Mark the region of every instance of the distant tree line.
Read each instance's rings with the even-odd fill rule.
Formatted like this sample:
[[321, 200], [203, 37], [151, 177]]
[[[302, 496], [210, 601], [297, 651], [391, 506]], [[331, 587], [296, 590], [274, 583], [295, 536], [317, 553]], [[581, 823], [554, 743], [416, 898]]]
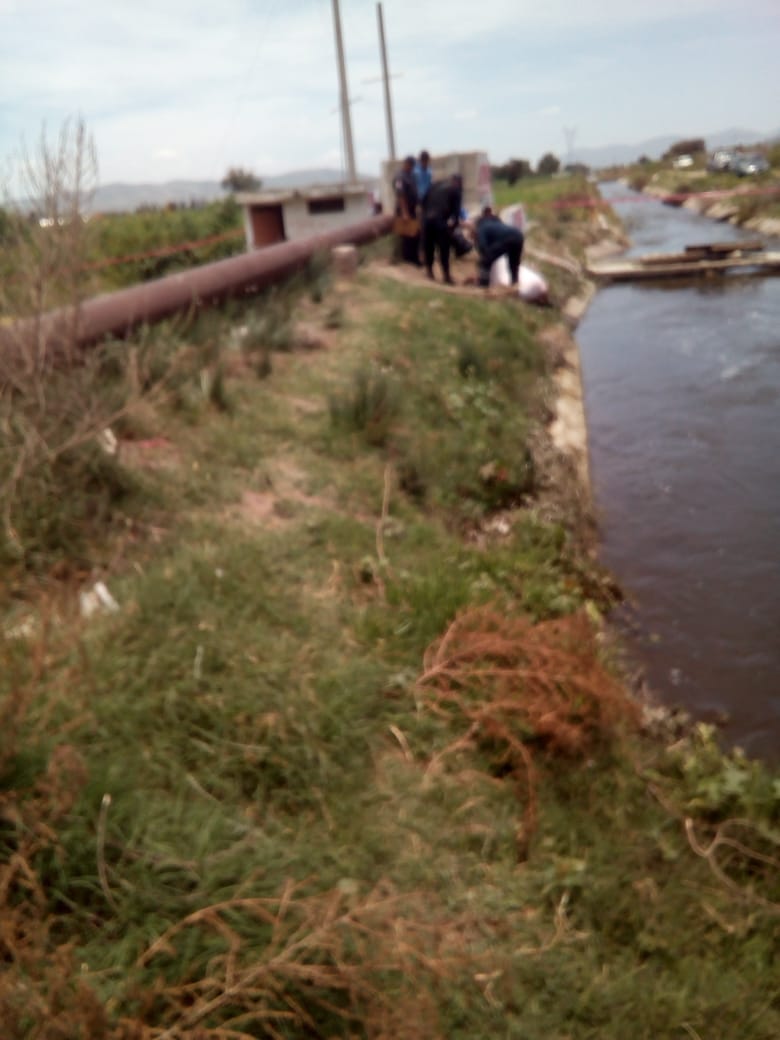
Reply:
[[[549, 151], [543, 155], [538, 162], [535, 171], [529, 159], [511, 158], [505, 163], [491, 166], [491, 171], [494, 178], [506, 181], [510, 186], [523, 178], [534, 175], [551, 175], [557, 173], [561, 168], [561, 162], [559, 158]], [[581, 163], [569, 163], [564, 168], [567, 173], [578, 174], [589, 174], [589, 167]]]

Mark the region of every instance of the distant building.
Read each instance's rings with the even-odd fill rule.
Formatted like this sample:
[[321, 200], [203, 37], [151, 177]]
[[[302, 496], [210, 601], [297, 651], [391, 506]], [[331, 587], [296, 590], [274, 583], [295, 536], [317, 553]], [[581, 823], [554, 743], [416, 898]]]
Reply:
[[243, 208], [247, 249], [251, 250], [286, 241], [293, 241], [348, 226], [366, 220], [372, 213], [373, 196], [370, 188], [363, 184], [336, 184], [301, 188], [239, 193], [235, 197]]
[[[488, 156], [486, 152], [474, 151], [472, 152], [456, 152], [432, 156], [430, 164], [434, 181], [440, 181], [453, 174], [460, 174], [463, 179], [463, 205], [470, 215], [478, 214], [483, 206], [493, 204], [492, 180]], [[395, 161], [383, 161], [380, 183], [380, 194], [384, 212], [393, 214], [395, 206], [393, 181], [402, 163], [400, 159]]]

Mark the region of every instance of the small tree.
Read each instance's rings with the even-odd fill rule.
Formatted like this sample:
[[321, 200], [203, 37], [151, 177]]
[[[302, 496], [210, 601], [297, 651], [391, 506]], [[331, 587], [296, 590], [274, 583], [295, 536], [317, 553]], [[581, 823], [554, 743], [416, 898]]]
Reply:
[[684, 139], [675, 142], [664, 154], [663, 159], [669, 159], [684, 155], [695, 155], [706, 151], [706, 144], [704, 139], [698, 138]]
[[551, 175], [557, 173], [560, 168], [560, 160], [552, 153], [548, 152], [540, 158], [537, 168], [537, 172], [541, 175]]
[[231, 167], [221, 181], [221, 186], [227, 190], [232, 192], [245, 191], [258, 191], [262, 185], [262, 181], [250, 170], [239, 167]]
[[35, 151], [22, 155], [20, 178], [30, 212], [11, 207], [4, 231], [3, 252], [12, 264], [13, 276], [0, 282], [0, 465], [0, 565], [10, 559], [43, 568], [83, 543], [85, 531], [111, 516], [112, 507], [130, 488], [128, 476], [119, 466], [110, 425], [126, 415], [137, 396], [136, 373], [127, 348], [115, 349], [109, 363], [108, 348], [80, 348], [81, 305], [90, 287], [86, 217], [89, 195], [97, 179], [97, 161], [92, 139], [82, 121], [68, 121], [53, 140], [43, 130]]
[[531, 165], [528, 160], [515, 158], [511, 158], [509, 161], [501, 165], [492, 167], [491, 174], [497, 179], [506, 180], [510, 186], [515, 183], [520, 179], [531, 174], [532, 170]]

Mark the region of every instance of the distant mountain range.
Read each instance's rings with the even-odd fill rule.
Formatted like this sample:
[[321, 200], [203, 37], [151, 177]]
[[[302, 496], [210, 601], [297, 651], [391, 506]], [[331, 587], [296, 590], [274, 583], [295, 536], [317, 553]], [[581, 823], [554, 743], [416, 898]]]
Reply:
[[[164, 206], [170, 203], [208, 202], [226, 197], [227, 193], [217, 181], [175, 180], [163, 183], [144, 183], [138, 184], [112, 183], [99, 186], [93, 194], [88, 209], [93, 212], [113, 212], [132, 211], [141, 206]], [[327, 168], [316, 168], [292, 171], [276, 176], [263, 177], [261, 190], [270, 189], [296, 188], [313, 185], [342, 183], [345, 177], [341, 171]], [[370, 181], [376, 179], [359, 175], [361, 180]]]
[[[164, 206], [171, 203], [207, 202], [226, 197], [226, 192], [216, 180], [174, 180], [163, 183], [110, 183], [99, 186], [93, 194], [88, 209], [92, 212], [115, 212], [132, 211], [142, 206]], [[562, 158], [567, 162], [580, 162], [594, 168], [634, 162], [643, 154], [652, 159], [658, 158], [682, 137], [678, 134], [654, 137], [634, 144], [615, 144], [599, 147], [575, 147], [570, 154]], [[262, 177], [262, 189], [298, 188], [318, 184], [334, 184], [344, 182], [343, 171], [330, 168], [313, 168], [291, 171], [280, 175]], [[748, 146], [761, 142], [780, 140], [780, 129], [769, 135], [745, 128], [735, 127], [704, 136], [709, 150], [741, 144]], [[373, 185], [376, 181], [376, 177], [360, 174], [359, 179]], [[30, 209], [29, 203], [20, 202], [21, 208]], [[694, 138], [701, 134], [689, 134]]]
[[571, 155], [565, 155], [565, 162], [580, 162], [592, 167], [597, 168], [635, 162], [644, 155], [651, 159], [658, 159], [675, 143], [686, 137], [692, 138], [704, 136], [708, 150], [742, 145], [749, 146], [769, 140], [773, 141], [780, 137], [780, 129], [769, 135], [741, 127], [734, 127], [707, 135], [693, 133], [685, 135], [668, 135], [655, 137], [633, 144], [614, 144], [595, 148], [573, 147]]

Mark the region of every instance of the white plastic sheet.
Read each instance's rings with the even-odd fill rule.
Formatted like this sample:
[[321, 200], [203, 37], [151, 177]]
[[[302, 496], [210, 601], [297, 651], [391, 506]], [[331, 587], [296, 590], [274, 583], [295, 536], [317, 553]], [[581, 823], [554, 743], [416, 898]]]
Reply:
[[[546, 299], [549, 292], [548, 284], [542, 275], [526, 265], [521, 264], [519, 269], [518, 286], [518, 294], [524, 301], [533, 302]], [[511, 277], [508, 262], [506, 256], [501, 256], [492, 264], [490, 272], [490, 287], [508, 287], [511, 283]]]

